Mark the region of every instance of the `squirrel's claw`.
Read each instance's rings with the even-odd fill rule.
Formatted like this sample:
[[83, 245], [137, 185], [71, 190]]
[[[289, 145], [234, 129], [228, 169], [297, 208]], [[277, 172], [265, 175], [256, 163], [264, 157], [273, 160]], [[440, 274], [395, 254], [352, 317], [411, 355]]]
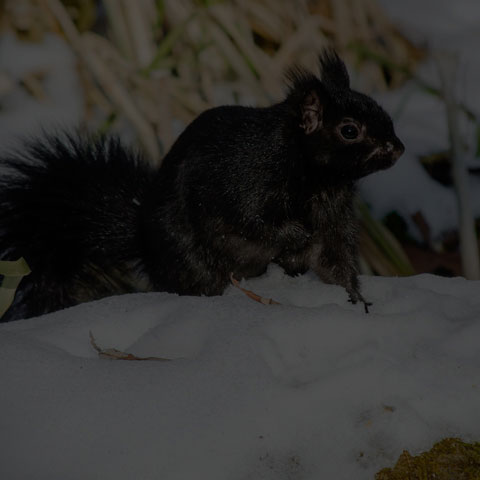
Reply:
[[363, 300], [362, 301], [364, 305], [365, 313], [369, 314], [369, 310], [368, 307], [373, 305], [372, 302], [368, 302]]
[[353, 304], [355, 304], [359, 301], [361, 301], [364, 305], [365, 313], [369, 314], [369, 310], [368, 307], [373, 305], [372, 302], [369, 302], [364, 299], [362, 295], [357, 292], [354, 294], [350, 294], [349, 299], [348, 301]]

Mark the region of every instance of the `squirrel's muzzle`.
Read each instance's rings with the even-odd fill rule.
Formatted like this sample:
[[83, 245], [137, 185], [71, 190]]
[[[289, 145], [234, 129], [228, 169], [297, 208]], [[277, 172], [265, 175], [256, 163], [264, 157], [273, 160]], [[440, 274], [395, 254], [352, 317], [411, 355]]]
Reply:
[[386, 152], [391, 156], [392, 160], [392, 165], [404, 152], [405, 148], [402, 142], [396, 137], [394, 141], [392, 142], [387, 142], [386, 147]]

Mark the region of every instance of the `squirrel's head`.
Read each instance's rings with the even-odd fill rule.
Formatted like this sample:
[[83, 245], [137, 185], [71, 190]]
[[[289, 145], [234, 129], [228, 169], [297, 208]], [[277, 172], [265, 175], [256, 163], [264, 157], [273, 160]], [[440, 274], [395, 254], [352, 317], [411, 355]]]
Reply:
[[345, 65], [335, 52], [326, 49], [321, 55], [319, 60], [321, 73], [320, 77], [300, 68], [291, 69], [288, 74], [290, 90], [287, 100], [295, 111], [295, 117], [307, 158], [322, 171], [331, 173], [333, 178], [340, 180], [355, 180], [377, 171], [391, 167], [404, 151], [404, 146], [395, 133], [391, 118], [372, 98], [350, 89], [350, 81]]

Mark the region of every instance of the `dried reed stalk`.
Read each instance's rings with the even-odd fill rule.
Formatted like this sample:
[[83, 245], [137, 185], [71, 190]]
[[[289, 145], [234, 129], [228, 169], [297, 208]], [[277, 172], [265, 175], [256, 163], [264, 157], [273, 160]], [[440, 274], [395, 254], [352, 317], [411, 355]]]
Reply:
[[121, 112], [122, 111], [135, 127], [139, 135], [140, 140], [153, 161], [160, 162], [160, 150], [156, 136], [151, 127], [145, 120], [143, 115], [138, 110], [128, 91], [121, 84], [105, 63], [101, 59], [97, 53], [97, 49], [98, 43], [94, 34], [86, 32], [82, 37], [76, 29], [72, 21], [65, 8], [59, 0], [41, 0], [44, 1], [48, 9], [60, 24], [65, 36], [74, 50], [82, 60], [95, 78], [102, 86], [105, 93]]
[[452, 157], [452, 171], [453, 181], [457, 198], [457, 205], [459, 220], [459, 231], [462, 266], [462, 272], [467, 279], [474, 280], [480, 279], [480, 267], [478, 239], [475, 230], [475, 221], [470, 190], [470, 181], [465, 163], [466, 155], [463, 148], [463, 141], [459, 125], [459, 112], [458, 101], [456, 97], [456, 84], [458, 77], [459, 60], [447, 53], [437, 54], [436, 62], [442, 86], [441, 87], [445, 104]]
[[130, 0], [116, 0], [121, 3], [126, 25], [128, 29], [128, 37], [133, 48], [133, 61], [140, 67], [145, 67], [149, 65], [154, 58], [155, 50], [155, 45], [153, 37], [153, 20], [156, 18], [151, 16], [152, 10], [155, 11], [155, 3], [151, 0], [138, 0], [134, 2]]

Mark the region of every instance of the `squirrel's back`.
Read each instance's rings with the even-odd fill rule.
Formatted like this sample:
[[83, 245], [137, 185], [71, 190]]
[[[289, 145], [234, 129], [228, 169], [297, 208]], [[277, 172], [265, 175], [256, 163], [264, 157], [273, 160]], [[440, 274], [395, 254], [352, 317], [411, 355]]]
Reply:
[[143, 290], [140, 240], [139, 209], [153, 176], [152, 168], [137, 154], [124, 146], [116, 138], [91, 137], [63, 134], [31, 142], [22, 152], [0, 158], [0, 260], [13, 260], [23, 256], [33, 272], [23, 279], [14, 304], [2, 320], [32, 316], [108, 295]]

